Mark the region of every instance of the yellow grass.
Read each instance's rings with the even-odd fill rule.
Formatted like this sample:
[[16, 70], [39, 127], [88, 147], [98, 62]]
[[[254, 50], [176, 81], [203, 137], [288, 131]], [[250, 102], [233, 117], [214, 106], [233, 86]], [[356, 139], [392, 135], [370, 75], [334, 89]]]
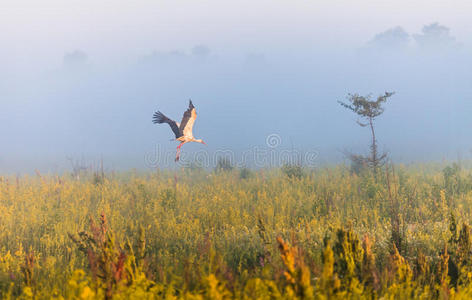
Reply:
[[[19, 177], [1, 177], [0, 182], [0, 294], [1, 298], [72, 299], [134, 298], [211, 299], [272, 299], [381, 298], [466, 298], [471, 296], [472, 260], [469, 256], [471, 247], [468, 229], [461, 226], [471, 221], [472, 187], [472, 173], [467, 170], [453, 170], [452, 175], [435, 166], [397, 167], [395, 171], [384, 171], [376, 180], [368, 174], [352, 175], [347, 167], [340, 166], [313, 171], [305, 170], [303, 177], [288, 176], [278, 169], [259, 171], [241, 177], [238, 170], [217, 173], [198, 170], [189, 170], [141, 173], [134, 172], [105, 174], [105, 179], [99, 180], [91, 174], [84, 174], [78, 179], [71, 176], [41, 175]], [[451, 231], [452, 214], [457, 227]]]

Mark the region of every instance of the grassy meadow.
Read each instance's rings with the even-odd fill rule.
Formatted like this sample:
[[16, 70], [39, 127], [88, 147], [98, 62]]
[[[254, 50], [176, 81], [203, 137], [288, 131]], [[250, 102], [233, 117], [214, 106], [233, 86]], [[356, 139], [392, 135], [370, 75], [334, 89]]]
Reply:
[[196, 168], [176, 171], [132, 172], [97, 174], [85, 172], [79, 175], [39, 175], [0, 178], [0, 297], [4, 299], [224, 299], [406, 299], [410, 298], [463, 299], [472, 298], [472, 244], [469, 225], [472, 219], [472, 169], [431, 164], [425, 165], [384, 167], [375, 177], [368, 173], [355, 174], [346, 166], [336, 166], [312, 170], [289, 166], [283, 168], [257, 171], [242, 169], [207, 171]]

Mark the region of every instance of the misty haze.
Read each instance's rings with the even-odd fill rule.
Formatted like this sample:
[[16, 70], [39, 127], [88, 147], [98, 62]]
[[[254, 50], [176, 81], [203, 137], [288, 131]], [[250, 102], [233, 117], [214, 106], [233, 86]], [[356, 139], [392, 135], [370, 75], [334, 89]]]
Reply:
[[362, 152], [369, 135], [363, 129], [351, 126], [356, 119], [340, 108], [336, 101], [344, 100], [348, 93], [371, 94], [375, 96], [386, 91], [397, 92], [384, 115], [378, 122], [379, 145], [390, 153], [394, 162], [403, 162], [469, 158], [472, 138], [470, 121], [472, 86], [469, 79], [472, 65], [471, 46], [458, 40], [448, 25], [432, 22], [411, 33], [399, 26], [379, 29], [370, 39], [345, 45], [342, 50], [326, 48], [323, 40], [312, 41], [308, 35], [303, 40], [320, 45], [319, 49], [290, 51], [270, 47], [254, 53], [249, 45], [231, 53], [211, 49], [211, 45], [198, 44], [187, 49], [164, 44], [159, 48], [145, 50], [143, 54], [111, 65], [94, 58], [94, 53], [81, 48], [71, 50], [56, 58], [60, 63], [30, 70], [12, 67], [2, 71], [0, 84], [2, 142], [0, 169], [5, 172], [62, 171], [70, 167], [69, 159], [93, 162], [103, 159], [105, 165], [111, 169], [148, 168], [145, 159], [158, 145], [162, 151], [172, 151], [173, 147], [168, 130], [153, 126], [149, 118], [155, 110], [163, 110], [179, 119], [188, 99], [193, 99], [200, 113], [195, 130], [208, 141], [207, 151], [230, 150], [237, 156], [255, 146], [264, 145], [268, 135], [277, 133], [281, 138], [280, 149], [317, 150], [319, 164], [343, 162], [345, 149]]

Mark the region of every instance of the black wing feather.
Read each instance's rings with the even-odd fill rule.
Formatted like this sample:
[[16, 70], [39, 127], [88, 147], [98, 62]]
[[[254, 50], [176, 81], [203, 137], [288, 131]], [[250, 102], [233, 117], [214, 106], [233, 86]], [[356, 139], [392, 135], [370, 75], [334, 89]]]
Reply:
[[191, 100], [189, 100], [189, 107], [184, 113], [180, 126], [180, 131], [183, 132], [183, 130], [187, 124], [189, 119], [190, 119], [191, 115], [191, 110], [195, 108]]
[[159, 111], [157, 112], [155, 112], [153, 116], [153, 123], [156, 124], [168, 123], [175, 135], [176, 139], [182, 136], [183, 135], [181, 131], [177, 125], [175, 121], [172, 120], [167, 117], [162, 113]]

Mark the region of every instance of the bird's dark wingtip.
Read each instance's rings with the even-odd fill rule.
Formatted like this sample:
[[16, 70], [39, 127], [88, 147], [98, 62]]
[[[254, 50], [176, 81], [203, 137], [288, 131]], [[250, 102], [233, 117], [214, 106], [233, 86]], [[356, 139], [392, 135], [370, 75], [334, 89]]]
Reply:
[[153, 114], [153, 123], [155, 124], [159, 124], [164, 122], [165, 120], [163, 114], [159, 111], [158, 111]]
[[194, 106], [191, 99], [189, 99], [189, 108], [194, 108]]

